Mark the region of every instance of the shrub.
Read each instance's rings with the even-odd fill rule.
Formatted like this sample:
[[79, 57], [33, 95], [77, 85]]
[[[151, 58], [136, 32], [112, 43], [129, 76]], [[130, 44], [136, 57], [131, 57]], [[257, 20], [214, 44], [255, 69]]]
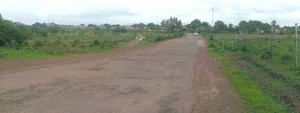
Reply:
[[293, 59], [293, 57], [287, 54], [283, 54], [285, 55], [282, 55], [280, 63], [281, 62], [283, 64], [291, 64]]
[[93, 45], [99, 45], [100, 44], [98, 40], [96, 38], [93, 43]]
[[72, 47], [77, 47], [81, 42], [79, 40], [76, 40], [72, 41]]
[[43, 42], [39, 40], [35, 41], [34, 42], [34, 48], [37, 49], [43, 47]]
[[61, 40], [57, 40], [54, 42], [54, 46], [59, 47], [62, 45], [62, 41]]
[[214, 39], [213, 35], [209, 35], [209, 41], [213, 41]]
[[15, 40], [12, 40], [8, 43], [6, 43], [6, 47], [10, 48], [19, 49], [21, 45], [17, 42]]
[[26, 33], [21, 30], [15, 25], [10, 21], [4, 20], [0, 20], [0, 47], [6, 46], [9, 47], [18, 47], [24, 42], [27, 37]]
[[289, 52], [293, 52], [293, 47], [289, 47]]
[[120, 33], [126, 33], [128, 31], [124, 28], [118, 27], [114, 29], [113, 32]]
[[210, 42], [209, 41], [208, 47], [213, 48], [215, 47], [214, 43]]
[[245, 44], [243, 44], [241, 48], [241, 51], [246, 52], [248, 52], [249, 51], [247, 45]]
[[263, 52], [262, 59], [267, 59], [272, 58], [273, 54], [272, 56], [272, 51], [268, 50], [267, 50]]

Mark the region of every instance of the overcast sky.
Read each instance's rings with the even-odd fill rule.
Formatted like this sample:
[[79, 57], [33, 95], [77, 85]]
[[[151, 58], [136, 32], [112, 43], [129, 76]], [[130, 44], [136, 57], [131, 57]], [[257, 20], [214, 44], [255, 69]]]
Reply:
[[196, 18], [211, 23], [211, 8], [215, 8], [214, 15], [214, 20], [221, 20], [228, 24], [229, 23], [237, 24], [242, 20], [258, 20], [269, 23], [274, 19], [281, 25], [294, 25], [294, 23], [299, 22], [300, 24], [300, 0], [225, 0], [201, 0], [0, 0], [0, 12], [4, 18], [28, 24], [31, 24], [37, 22], [52, 22], [62, 24], [78, 24], [82, 23], [86, 24], [90, 23], [97, 24], [102, 24], [106, 23], [115, 24], [129, 24], [142, 22], [145, 23], [153, 22], [159, 24], [162, 20], [172, 16], [177, 17], [183, 21], [183, 23], [188, 23]]

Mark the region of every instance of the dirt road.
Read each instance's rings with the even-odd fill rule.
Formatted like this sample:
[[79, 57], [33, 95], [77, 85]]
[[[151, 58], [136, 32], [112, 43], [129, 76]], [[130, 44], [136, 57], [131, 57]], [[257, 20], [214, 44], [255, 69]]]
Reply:
[[[238, 107], [238, 99], [224, 78], [213, 69], [209, 70], [212, 66], [206, 68], [205, 65], [215, 62], [209, 56], [205, 48], [205, 43], [192, 35], [188, 34], [183, 38], [171, 40], [149, 47], [107, 56], [97, 59], [77, 63], [53, 66], [45, 68], [37, 68], [15, 72], [0, 74], [0, 113], [97, 113], [186, 113], [207, 111], [210, 112], [218, 111], [224, 113], [228, 111], [222, 109], [232, 109], [233, 113]], [[210, 71], [214, 71], [209, 76], [202, 74]], [[205, 54], [202, 60], [198, 58], [202, 52]], [[198, 66], [203, 59], [208, 62], [201, 62], [206, 64]], [[208, 88], [213, 88], [207, 94]], [[204, 79], [199, 80], [199, 76]], [[200, 84], [204, 86], [199, 88]], [[201, 91], [205, 93], [196, 93]], [[223, 97], [222, 93], [226, 94]]]

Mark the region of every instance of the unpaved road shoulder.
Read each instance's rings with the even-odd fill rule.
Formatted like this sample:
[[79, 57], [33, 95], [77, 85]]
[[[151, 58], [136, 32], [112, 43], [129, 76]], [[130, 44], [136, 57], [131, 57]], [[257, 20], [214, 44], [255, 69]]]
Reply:
[[193, 86], [195, 98], [194, 100], [193, 113], [241, 113], [243, 112], [241, 107], [239, 98], [231, 87], [228, 81], [225, 76], [221, 74], [219, 68], [220, 64], [209, 55], [206, 43], [204, 39], [203, 38], [199, 38], [198, 43], [199, 48], [198, 53], [196, 69], [194, 79], [194, 84]]

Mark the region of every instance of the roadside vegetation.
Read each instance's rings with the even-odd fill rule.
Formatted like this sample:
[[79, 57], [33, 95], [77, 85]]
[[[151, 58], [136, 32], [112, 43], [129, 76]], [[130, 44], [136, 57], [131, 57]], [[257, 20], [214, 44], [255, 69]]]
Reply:
[[[215, 22], [213, 28], [206, 22], [202, 22], [196, 19], [186, 26], [186, 30], [192, 32], [197, 32], [207, 38], [210, 53], [217, 59], [221, 61], [224, 65], [222, 68], [224, 73], [229, 79], [232, 85], [239, 94], [244, 106], [245, 112], [256, 113], [285, 113], [292, 112], [296, 113], [300, 112], [300, 76], [299, 67], [295, 67], [295, 38], [294, 40], [295, 27], [291, 26], [281, 26], [274, 20], [270, 23], [264, 23], [256, 20], [242, 21], [237, 25], [227, 24], [219, 20]], [[298, 53], [300, 52], [298, 48]]]
[[255, 35], [250, 35], [242, 37], [230, 34], [218, 34], [216, 35], [207, 35], [209, 41], [208, 45], [212, 54], [217, 58], [223, 61], [224, 65], [224, 73], [229, 76], [230, 80], [235, 88], [240, 92], [241, 96], [245, 102], [246, 109], [250, 112], [272, 113], [277, 112], [300, 112], [300, 77], [299, 68], [295, 66], [294, 60], [294, 55], [295, 51], [294, 46], [294, 40], [288, 35], [273, 35], [273, 38], [270, 38], [270, 35], [261, 35], [258, 37]]
[[58, 57], [68, 55], [73, 55], [87, 53], [91, 53], [107, 51], [111, 50], [111, 49], [120, 47], [127, 44], [127, 43], [136, 39], [136, 36], [141, 35], [145, 36], [147, 38], [142, 42], [150, 43], [154, 43], [165, 40], [170, 39], [181, 37], [184, 33], [182, 31], [182, 25], [181, 21], [176, 18], [171, 17], [170, 19], [164, 20], [162, 22], [162, 26], [151, 23], [146, 25], [142, 23], [129, 26], [113, 25], [108, 24], [98, 25], [91, 24], [87, 25], [82, 24], [77, 26], [73, 25], [60, 25], [53, 23], [41, 23], [37, 22], [31, 25], [26, 25], [18, 22], [14, 22], [9, 20], [3, 19], [1, 16], [0, 23], [0, 59], [11, 58], [37, 58]]
[[295, 59], [294, 54], [295, 52], [293, 34], [295, 27], [285, 26], [279, 26], [274, 19], [271, 24], [253, 20], [248, 21], [242, 21], [236, 26], [230, 23], [228, 25], [222, 21], [217, 20], [212, 27], [208, 22], [201, 22], [198, 18], [184, 26], [178, 18], [172, 17], [161, 22], [160, 25], [152, 23], [147, 24], [141, 23], [130, 25], [114, 25], [106, 24], [100, 25], [90, 24], [86, 25], [82, 24], [78, 25], [60, 25], [53, 23], [38, 23], [28, 25], [4, 19], [0, 16], [0, 59], [15, 58], [37, 58], [60, 57], [60, 56], [102, 52], [123, 46], [129, 42], [136, 40], [137, 35], [147, 37], [140, 42], [141, 45], [147, 45], [170, 39], [178, 38], [183, 36], [185, 32], [197, 32], [207, 38], [208, 42], [209, 51], [216, 59], [221, 60], [224, 64], [223, 70], [225, 75], [227, 75], [232, 85], [240, 95], [246, 112], [257, 113], [273, 113], [300, 112], [300, 74], [299, 67], [295, 67]]

